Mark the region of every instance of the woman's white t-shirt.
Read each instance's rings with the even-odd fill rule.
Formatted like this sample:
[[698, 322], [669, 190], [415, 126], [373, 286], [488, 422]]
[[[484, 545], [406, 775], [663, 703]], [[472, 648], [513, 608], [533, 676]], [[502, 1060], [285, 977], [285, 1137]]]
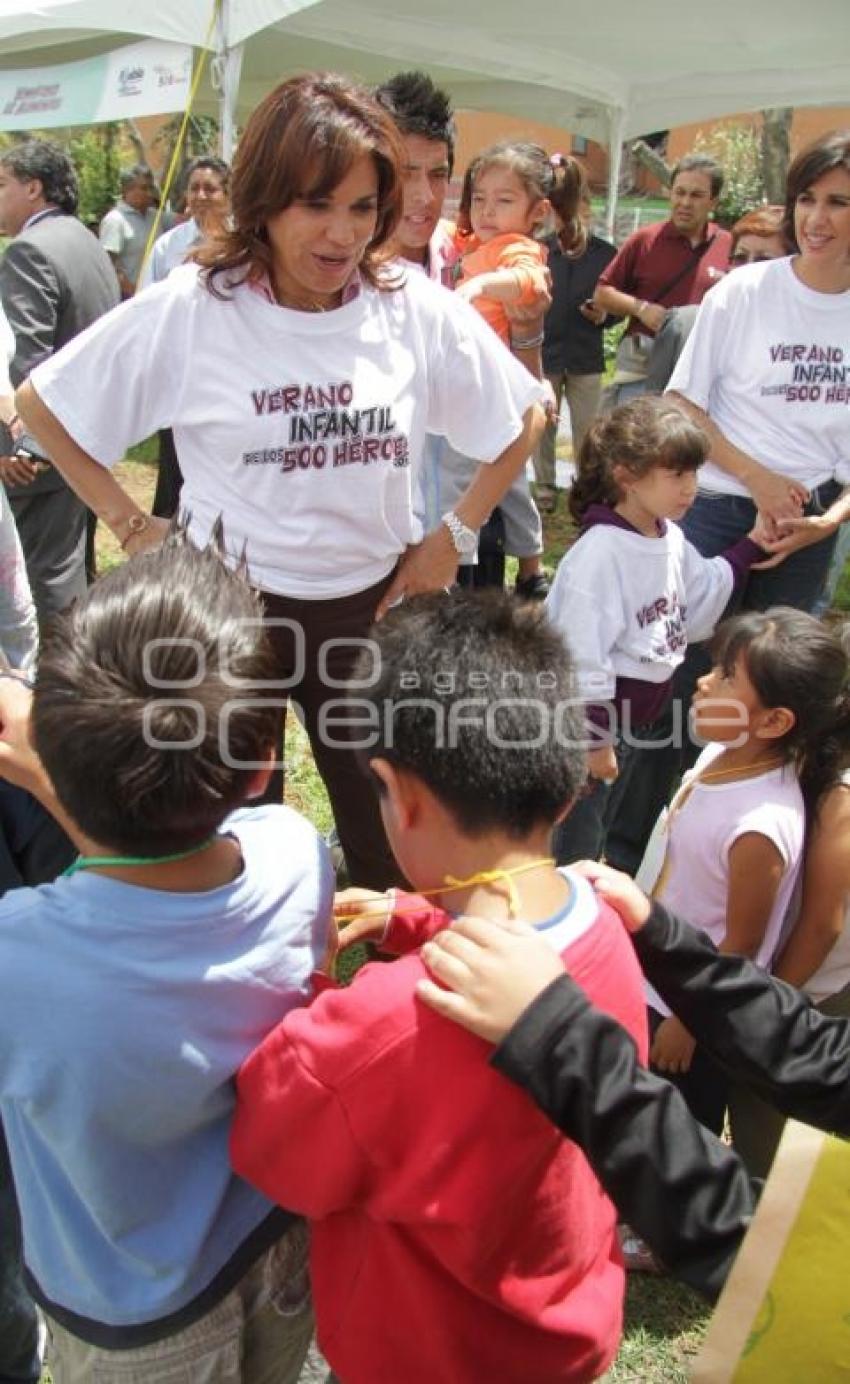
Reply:
[[382, 293], [366, 284], [351, 302], [329, 313], [306, 313], [281, 307], [241, 284], [224, 299], [212, 295], [189, 264], [104, 317], [32, 373], [33, 387], [77, 443], [105, 467], [121, 459], [128, 447], [163, 427], [172, 426], [184, 480], [181, 502], [193, 541], [204, 544], [221, 515], [227, 551], [237, 560], [245, 552], [252, 582], [265, 591], [306, 599], [330, 599], [365, 590], [387, 575], [407, 546], [423, 537], [413, 509], [425, 432], [443, 434], [458, 451], [481, 461], [495, 460], [520, 434], [524, 412], [543, 396], [540, 384], [517, 362], [475, 311], [420, 274], [405, 274], [395, 290]]
[[[746, 266], [725, 277], [703, 300], [697, 319], [668, 385], [707, 413], [729, 441], [774, 472], [800, 481], [810, 490], [830, 479], [850, 483], [850, 291], [836, 294], [816, 292], [799, 281], [788, 258]], [[700, 491], [748, 496], [747, 487], [710, 460], [700, 470]]]
[[[726, 921], [730, 849], [740, 837], [753, 833], [765, 836], [776, 847], [785, 867], [765, 931], [752, 960], [766, 969], [770, 966], [801, 865], [805, 827], [805, 811], [799, 783], [792, 766], [786, 764], [750, 779], [697, 783], [685, 799], [683, 789], [714, 763], [724, 747], [712, 743], [702, 752], [693, 769], [683, 778], [681, 808], [675, 811], [675, 798], [668, 814], [664, 877], [656, 896], [666, 908], [720, 944], [726, 936]], [[653, 989], [647, 985], [648, 1001], [662, 1015], [671, 1012]]]

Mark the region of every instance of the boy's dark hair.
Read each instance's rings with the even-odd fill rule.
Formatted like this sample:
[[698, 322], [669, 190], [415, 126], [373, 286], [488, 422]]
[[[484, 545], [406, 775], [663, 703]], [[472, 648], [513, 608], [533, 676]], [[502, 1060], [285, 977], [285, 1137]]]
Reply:
[[354, 679], [359, 689], [352, 695], [370, 705], [370, 724], [378, 729], [364, 756], [367, 761], [380, 757], [420, 778], [454, 817], [461, 831], [473, 838], [495, 829], [521, 840], [540, 823], [553, 824], [565, 805], [574, 799], [585, 777], [581, 706], [576, 697], [570, 653], [540, 607], [522, 604], [500, 593], [455, 593], [414, 597], [389, 613], [372, 631], [373, 649], [362, 653]]
[[374, 97], [393, 118], [401, 134], [419, 136], [429, 140], [445, 142], [448, 149], [449, 173], [453, 170], [456, 139], [456, 128], [449, 94], [438, 88], [427, 74], [421, 71], [410, 71], [397, 74], [375, 89]]
[[140, 555], [101, 578], [75, 606], [51, 625], [40, 657], [32, 710], [33, 742], [63, 806], [86, 835], [121, 853], [143, 856], [167, 855], [202, 843], [245, 798], [253, 766], [265, 760], [275, 743], [280, 714], [258, 683], [273, 676], [273, 662], [261, 623], [262, 606], [243, 575], [229, 571], [215, 549], [196, 550], [181, 534], [174, 534], [158, 549]]
[[616, 505], [623, 496], [614, 474], [614, 468], [620, 464], [639, 479], [657, 466], [678, 472], [697, 469], [706, 460], [709, 443], [705, 433], [674, 400], [666, 396], [644, 395], [618, 406], [609, 414], [597, 416], [590, 425], [580, 448], [578, 472], [570, 492], [568, 507], [576, 523], [581, 524], [588, 508], [594, 504]]
[[58, 146], [43, 140], [32, 139], [0, 152], [0, 161], [18, 181], [39, 180], [42, 186], [42, 194], [46, 202], [57, 207], [65, 214], [76, 214], [79, 199], [78, 180], [74, 166], [67, 154]]
[[706, 154], [692, 153], [684, 156], [677, 162], [672, 171], [671, 178], [671, 186], [679, 174], [683, 172], [695, 172], [707, 175], [710, 181], [711, 198], [716, 199], [720, 196], [724, 183], [724, 170], [716, 160]]

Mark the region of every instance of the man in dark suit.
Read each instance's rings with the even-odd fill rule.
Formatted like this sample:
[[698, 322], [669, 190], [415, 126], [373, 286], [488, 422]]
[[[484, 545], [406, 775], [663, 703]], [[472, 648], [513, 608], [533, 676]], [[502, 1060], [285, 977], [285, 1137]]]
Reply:
[[[17, 345], [10, 367], [10, 380], [16, 388], [37, 364], [55, 352], [121, 300], [115, 269], [97, 240], [77, 218], [78, 186], [73, 164], [59, 147], [34, 139], [0, 152], [0, 233], [14, 238], [0, 261], [0, 298]], [[18, 457], [0, 459], [0, 475], [5, 483], [20, 535], [32, 590], [40, 621], [67, 607], [85, 588], [86, 509], [49, 462]]]

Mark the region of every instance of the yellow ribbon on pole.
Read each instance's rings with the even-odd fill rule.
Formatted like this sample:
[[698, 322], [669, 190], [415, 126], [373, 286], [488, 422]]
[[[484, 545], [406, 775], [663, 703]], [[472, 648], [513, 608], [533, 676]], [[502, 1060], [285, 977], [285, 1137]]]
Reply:
[[146, 266], [161, 225], [164, 207], [173, 184], [198, 88], [208, 58], [210, 39], [217, 20], [222, 0], [214, 0], [210, 21], [201, 51], [196, 64], [186, 108], [164, 182], [162, 183], [160, 201], [154, 221], [149, 234], [139, 271], [140, 276]]

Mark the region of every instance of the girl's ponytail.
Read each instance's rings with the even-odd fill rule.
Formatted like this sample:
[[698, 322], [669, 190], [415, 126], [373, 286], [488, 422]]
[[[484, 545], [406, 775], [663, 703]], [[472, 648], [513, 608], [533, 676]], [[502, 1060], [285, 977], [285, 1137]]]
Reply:
[[635, 477], [642, 477], [658, 465], [677, 471], [697, 469], [707, 457], [708, 438], [675, 401], [670, 398], [646, 395], [636, 398], [593, 420], [579, 451], [577, 478], [573, 484], [568, 505], [572, 517], [580, 524], [588, 507], [596, 502], [614, 507], [623, 496], [614, 476], [614, 468], [618, 463]]
[[610, 419], [604, 416], [593, 419], [585, 435], [580, 448], [577, 474], [569, 494], [568, 509], [575, 522], [580, 525], [588, 508], [594, 504], [616, 505], [621, 495], [613, 477], [613, 458], [610, 451]]
[[587, 244], [588, 234], [583, 212], [589, 200], [589, 190], [584, 170], [575, 158], [560, 154], [554, 154], [551, 161], [554, 174], [553, 186], [548, 198], [560, 224], [558, 237], [563, 252], [577, 257], [583, 254]]
[[845, 686], [835, 701], [831, 720], [826, 722], [818, 733], [807, 734], [800, 744], [798, 755], [798, 773], [810, 824], [814, 819], [825, 794], [840, 782], [843, 770], [850, 764], [850, 687]]
[[794, 725], [779, 743], [796, 768], [810, 824], [825, 793], [839, 782], [842, 770], [850, 761], [850, 666], [845, 640], [849, 626], [837, 633], [810, 614], [788, 607], [774, 607], [764, 612], [748, 612], [725, 621], [718, 629], [712, 649], [714, 660], [730, 673], [741, 656], [750, 680], [764, 708], [785, 707], [794, 713]]

